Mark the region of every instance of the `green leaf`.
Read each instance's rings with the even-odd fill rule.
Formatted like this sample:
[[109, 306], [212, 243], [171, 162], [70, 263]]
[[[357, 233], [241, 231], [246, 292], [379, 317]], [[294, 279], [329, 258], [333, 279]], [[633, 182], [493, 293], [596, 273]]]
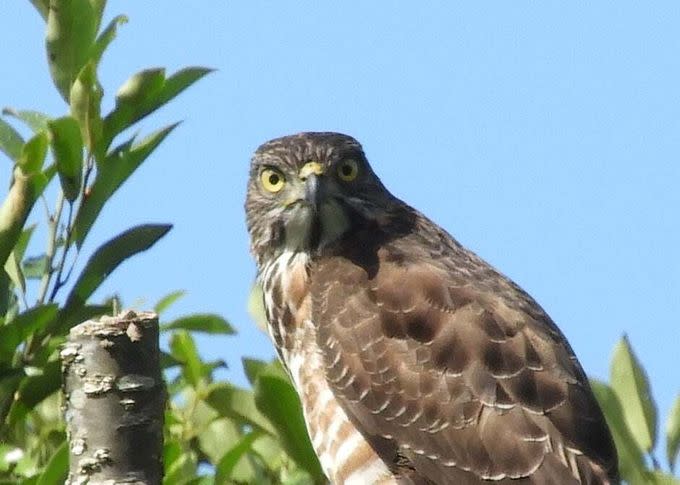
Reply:
[[12, 251], [6, 261], [4, 267], [4, 269], [12, 282], [17, 288], [19, 288], [22, 294], [25, 294], [26, 290], [25, 281], [25, 277], [21, 267], [17, 258], [16, 251]]
[[83, 158], [83, 143], [79, 125], [75, 118], [69, 116], [65, 116], [54, 120], [48, 123], [51, 139], [51, 144], [63, 192], [65, 197], [69, 202], [73, 202], [78, 196], [80, 189], [82, 176]]
[[94, 41], [97, 29], [97, 14], [89, 0], [51, 0], [47, 21], [46, 46], [50, 70], [54, 83], [64, 100], [68, 103], [71, 87], [78, 74], [87, 61]]
[[257, 431], [252, 431], [244, 436], [224, 454], [217, 464], [215, 472], [215, 484], [229, 483], [233, 480], [232, 473], [239, 462], [251, 449], [253, 443], [257, 438], [261, 436], [261, 432]]
[[43, 254], [44, 255], [27, 258], [23, 261], [22, 265], [24, 276], [28, 279], [41, 279], [43, 275], [47, 272], [48, 268], [48, 260], [47, 256]]
[[656, 441], [656, 407], [651, 393], [647, 376], [635, 355], [625, 334], [615, 347], [611, 364], [610, 375], [611, 387], [617, 395], [621, 403], [625, 420], [631, 431], [633, 437], [640, 448], [648, 453], [654, 448]]
[[182, 363], [182, 374], [186, 380], [192, 387], [196, 388], [202, 383], [207, 376], [207, 370], [200, 358], [197, 348], [193, 339], [189, 333], [185, 331], [180, 331], [172, 335], [170, 342], [170, 349], [173, 357]]
[[247, 311], [256, 324], [262, 331], [267, 332], [268, 324], [265, 311], [263, 290], [261, 284], [256, 282], [252, 287], [248, 298], [247, 307]]
[[15, 396], [8, 418], [8, 422], [10, 427], [14, 426], [18, 423], [25, 420], [26, 416], [30, 412], [40, 403], [45, 399], [60, 389], [61, 381], [61, 364], [59, 360], [54, 360], [48, 362], [44, 367], [40, 369], [40, 373], [28, 376], [23, 379]]
[[244, 357], [242, 359], [242, 364], [247, 378], [251, 385], [254, 385], [258, 375], [264, 370], [268, 368], [268, 363], [261, 360]]
[[106, 6], [107, 0], [89, 0], [94, 13], [95, 23], [94, 31], [97, 32], [100, 26], [104, 10]]
[[303, 417], [301, 404], [298, 395], [278, 363], [275, 362], [259, 373], [255, 386], [255, 401], [258, 409], [267, 417], [277, 430], [284, 448], [288, 454], [299, 466], [307, 471], [314, 477], [320, 479], [324, 476], [308, 435]]
[[47, 19], [48, 14], [49, 10], [49, 1], [51, 0], [30, 0], [30, 1], [44, 20], [46, 21]]
[[43, 131], [35, 135], [25, 143], [23, 147], [17, 163], [21, 168], [24, 174], [32, 174], [38, 172], [42, 167], [47, 151], [48, 143], [49, 143], [47, 134]]
[[[13, 369], [9, 370], [4, 370], [0, 365], [0, 411], [4, 415], [10, 408], [14, 400], [15, 393], [25, 376], [22, 370]], [[5, 428], [6, 423], [0, 419], [0, 427]]]
[[166, 331], [180, 329], [202, 332], [213, 334], [235, 334], [234, 330], [225, 319], [218, 315], [212, 314], [195, 314], [177, 319], [170, 323], [161, 326], [161, 331]]
[[[187, 410], [188, 412], [185, 414], [186, 424], [183, 436], [187, 439], [199, 438], [199, 445], [201, 440], [200, 435], [206, 432], [211, 423], [216, 420], [220, 420], [218, 413], [210, 406], [202, 400], [202, 392], [190, 387], [186, 387], [182, 393], [182, 397], [185, 402], [190, 403]], [[204, 448], [203, 451], [211, 461], [215, 458], [217, 450], [212, 450], [208, 453]], [[212, 436], [207, 438], [204, 443], [210, 447], [211, 438], [216, 439], [215, 435], [220, 433], [212, 433]], [[228, 430], [224, 429], [227, 424], [226, 422], [221, 425], [217, 425], [216, 428], [220, 428], [227, 434]], [[228, 442], [229, 436], [223, 436]]]
[[57, 305], [51, 304], [34, 307], [20, 314], [11, 321], [0, 327], [0, 361], [9, 362], [14, 353], [19, 345], [23, 342], [33, 333], [38, 330], [43, 328], [57, 316]]
[[239, 422], [264, 431], [272, 435], [276, 435], [275, 429], [265, 416], [256, 408], [253, 392], [246, 390], [232, 385], [228, 383], [216, 383], [209, 386], [205, 401], [212, 407], [222, 416], [229, 417]]
[[159, 300], [154, 307], [154, 312], [160, 315], [164, 312], [173, 304], [178, 300], [184, 296], [186, 292], [183, 290], [177, 290], [166, 295]]
[[178, 71], [167, 79], [160, 100], [159, 98], [160, 105], [165, 104], [193, 84], [208, 74], [214, 71], [213, 69], [202, 67], [188, 67]]
[[47, 170], [43, 173], [34, 173], [26, 174], [21, 167], [15, 167], [13, 181], [8, 194], [0, 209], [0, 264], [4, 264], [20, 237], [27, 218], [35, 202], [47, 185], [52, 175]]
[[97, 38], [93, 46], [91, 54], [91, 59], [95, 67], [98, 65], [105, 50], [117, 35], [117, 28], [122, 25], [128, 22], [128, 17], [124, 15], [118, 15], [112, 19], [106, 27]]
[[3, 108], [2, 113], [5, 115], [12, 116], [26, 124], [35, 134], [47, 129], [47, 124], [50, 120], [50, 117], [43, 113], [37, 111], [27, 110], [16, 110], [12, 108]]
[[644, 482], [639, 482], [648, 485], [680, 485], [680, 479], [674, 477], [659, 470], [649, 471], [645, 474]]
[[160, 365], [162, 369], [167, 369], [173, 367], [178, 366], [182, 364], [179, 360], [175, 359], [172, 355], [166, 352], [161, 351], [160, 360]]
[[107, 155], [106, 159], [100, 166], [94, 183], [90, 189], [89, 195], [85, 198], [77, 214], [74, 224], [74, 235], [77, 247], [80, 248], [105, 203], [178, 124], [173, 124], [153, 133], [137, 144], [133, 144], [132, 139], [116, 148], [113, 152]]
[[169, 485], [183, 484], [187, 481], [196, 476], [198, 461], [196, 453], [190, 450], [181, 449], [174, 460], [170, 461], [164, 458], [164, 463], [166, 463], [166, 467], [163, 479], [163, 485]]
[[0, 271], [0, 315], [6, 316], [2, 319], [7, 318], [7, 314], [10, 312], [10, 308], [14, 306], [15, 302], [17, 299], [15, 292], [11, 288], [11, 282], [9, 276], [4, 272]]
[[291, 470], [284, 470], [285, 474], [281, 480], [281, 485], [314, 485], [319, 482], [314, 480], [307, 472], [298, 468], [294, 468]]
[[179, 71], [169, 78], [165, 79], [165, 70], [160, 68], [144, 70], [135, 74], [124, 83], [119, 90], [116, 97], [116, 105], [113, 111], [104, 118], [104, 145], [108, 146], [116, 135], [168, 102], [192, 84], [210, 72], [210, 69], [199, 67], [191, 67]]
[[14, 445], [0, 443], [0, 473], [7, 472], [18, 460], [24, 453], [22, 449]]
[[291, 460], [282, 448], [280, 441], [276, 435], [267, 435], [263, 434], [260, 438], [253, 443], [252, 448], [253, 453], [257, 455], [268, 470], [283, 470], [299, 469], [295, 463]]
[[601, 381], [590, 380], [591, 387], [602, 409], [616, 446], [619, 462], [619, 470], [622, 478], [631, 483], [645, 483], [644, 474], [646, 469], [642, 451], [633, 437], [625, 419], [620, 399], [611, 387]]
[[[101, 137], [102, 133], [101, 102], [103, 95], [103, 91], [98, 81], [96, 71], [96, 66], [94, 62], [90, 61], [82, 69], [74, 82], [70, 92], [70, 108], [72, 116], [77, 120], [80, 129], [81, 137], [86, 147], [93, 153], [98, 149], [98, 142]], [[98, 160], [102, 153], [98, 153]]]
[[68, 444], [65, 440], [57, 449], [52, 456], [41, 474], [39, 479], [36, 485], [53, 485], [59, 483], [64, 483], [67, 477], [69, 465], [69, 459]]
[[165, 470], [163, 484], [168, 485], [183, 484], [196, 474], [197, 462], [196, 454], [192, 451], [184, 448], [183, 444], [175, 440], [166, 440], [164, 447], [164, 452], [163, 461], [165, 466]]
[[25, 251], [36, 227], [36, 224], [32, 224], [23, 230], [14, 248], [14, 252], [16, 253], [18, 260], [20, 260], [24, 257]]
[[116, 107], [103, 119], [104, 147], [108, 146], [116, 135], [158, 107], [154, 101], [160, 96], [165, 80], [165, 71], [161, 68], [154, 68], [138, 72], [125, 81], [116, 94]]
[[666, 426], [666, 433], [667, 437], [666, 446], [668, 461], [671, 471], [674, 471], [676, 462], [680, 448], [680, 396], [678, 396], [675, 401], [671, 409]]
[[64, 313], [81, 307], [99, 286], [117, 266], [130, 257], [151, 247], [170, 230], [172, 226], [168, 224], [147, 224], [133, 227], [110, 240], [98, 248], [87, 263], [66, 300]]
[[19, 133], [7, 122], [0, 118], [0, 151], [4, 152], [13, 162], [19, 159], [24, 141]]
[[[10, 277], [15, 285], [21, 288], [21, 292], [25, 293], [25, 278], [32, 278], [26, 271], [25, 262], [24, 264], [20, 263], [24, 256], [26, 249], [34, 231], [36, 224], [33, 224], [22, 231], [6, 263], [5, 268]], [[0, 315], [4, 313], [0, 311]]]
[[214, 371], [218, 369], [225, 369], [228, 367], [226, 363], [223, 359], [216, 359], [218, 360], [213, 360], [205, 362], [204, 363], [207, 375], [211, 376]]
[[216, 465], [226, 450], [232, 446], [239, 440], [241, 433], [236, 424], [230, 418], [213, 418], [216, 413], [214, 409], [199, 401], [198, 407], [209, 410], [205, 414], [210, 416], [210, 420], [201, 426], [194, 421], [194, 428], [198, 428], [196, 432], [198, 443], [202, 453], [208, 458], [211, 464]]
[[197, 477], [196, 477], [186, 482], [184, 485], [214, 485], [215, 483], [213, 477], [212, 477], [208, 475], [202, 475]]

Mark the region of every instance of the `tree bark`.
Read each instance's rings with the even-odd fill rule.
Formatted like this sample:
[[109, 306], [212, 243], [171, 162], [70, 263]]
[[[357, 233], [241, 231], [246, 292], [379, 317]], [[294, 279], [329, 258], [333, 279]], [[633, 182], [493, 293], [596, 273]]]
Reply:
[[102, 317], [96, 320], [89, 320], [71, 329], [68, 339], [61, 352], [65, 419], [67, 426], [70, 454], [68, 485], [85, 484], [144, 484], [153, 485], [161, 483], [163, 474], [162, 456], [163, 422], [166, 393], [160, 367], [158, 316], [154, 313], [129, 311], [114, 317]]

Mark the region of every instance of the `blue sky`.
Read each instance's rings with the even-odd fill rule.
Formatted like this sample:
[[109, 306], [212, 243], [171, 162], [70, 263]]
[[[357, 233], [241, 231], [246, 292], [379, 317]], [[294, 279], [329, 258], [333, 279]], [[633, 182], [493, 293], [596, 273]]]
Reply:
[[[377, 173], [392, 192], [421, 210], [531, 293], [549, 312], [568, 337], [589, 375], [606, 379], [613, 345], [625, 331], [648, 371], [663, 418], [680, 388], [676, 354], [680, 340], [680, 57], [680, 2], [593, 2], [499, 2], [455, 4], [448, 2], [257, 2], [110, 1], [106, 18], [125, 12], [130, 18], [104, 59], [100, 76], [110, 109], [116, 89], [136, 70], [165, 65], [171, 72], [186, 65], [203, 65], [219, 69], [139, 126], [143, 133], [181, 118], [184, 122], [111, 202], [88, 239], [84, 252], [135, 223], [172, 221], [176, 228], [152, 250], [119, 267], [98, 295], [120, 292], [126, 302], [148, 307], [170, 290], [185, 289], [188, 293], [168, 316], [207, 311], [223, 314], [240, 330], [236, 337], [198, 339], [205, 355], [226, 360], [241, 383], [239, 356], [273, 357], [270, 341], [250, 322], [244, 306], [255, 271], [248, 253], [243, 204], [250, 155], [259, 144], [273, 137], [308, 130], [344, 131], [360, 140]], [[39, 109], [58, 117], [67, 109], [50, 83], [43, 50], [43, 22], [27, 1], [4, 2], [0, 22], [1, 49], [0, 106]], [[0, 173], [0, 185], [7, 187], [9, 164]]]

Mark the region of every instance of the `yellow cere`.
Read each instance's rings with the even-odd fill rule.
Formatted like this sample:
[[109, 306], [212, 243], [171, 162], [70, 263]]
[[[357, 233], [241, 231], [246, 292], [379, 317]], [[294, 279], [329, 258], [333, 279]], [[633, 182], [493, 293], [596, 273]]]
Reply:
[[312, 174], [318, 175], [322, 175], [324, 172], [324, 166], [317, 162], [308, 162], [300, 169], [299, 174], [300, 179], [304, 181]]
[[284, 187], [285, 183], [285, 178], [283, 174], [279, 171], [275, 169], [270, 168], [266, 168], [261, 172], [260, 177], [263, 188], [269, 192], [275, 193], [280, 191]]
[[338, 177], [342, 180], [347, 182], [352, 181], [358, 176], [359, 169], [358, 165], [356, 161], [351, 159], [342, 161], [338, 166], [337, 171]]

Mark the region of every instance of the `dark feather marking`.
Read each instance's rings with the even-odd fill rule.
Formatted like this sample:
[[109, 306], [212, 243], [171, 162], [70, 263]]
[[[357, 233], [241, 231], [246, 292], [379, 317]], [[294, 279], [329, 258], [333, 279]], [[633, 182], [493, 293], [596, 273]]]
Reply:
[[486, 310], [485, 309], [479, 319], [480, 325], [491, 341], [498, 342], [503, 342], [508, 338], [513, 336], [513, 332], [505, 331], [509, 328], [503, 329], [496, 319], [493, 313]]
[[435, 312], [419, 312], [419, 313], [408, 315], [406, 318], [406, 332], [409, 337], [419, 342], [431, 342], [439, 330], [440, 323], [433, 313]]

